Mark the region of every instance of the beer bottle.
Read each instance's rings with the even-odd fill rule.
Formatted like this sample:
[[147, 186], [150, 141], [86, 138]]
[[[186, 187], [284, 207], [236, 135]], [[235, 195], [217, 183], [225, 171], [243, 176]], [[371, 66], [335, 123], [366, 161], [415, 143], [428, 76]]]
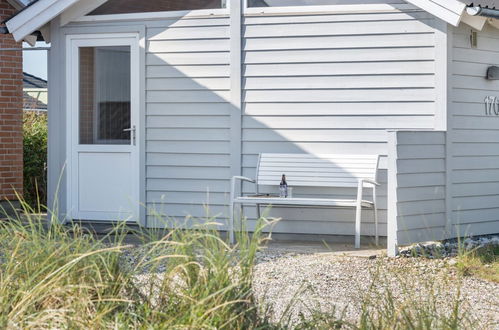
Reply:
[[281, 198], [285, 198], [288, 197], [288, 186], [286, 180], [285, 174], [283, 174], [281, 179], [280, 186], [280, 196]]

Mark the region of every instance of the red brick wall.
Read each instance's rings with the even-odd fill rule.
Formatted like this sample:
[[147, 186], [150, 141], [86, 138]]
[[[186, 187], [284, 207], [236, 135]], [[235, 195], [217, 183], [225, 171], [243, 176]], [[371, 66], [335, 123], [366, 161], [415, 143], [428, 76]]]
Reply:
[[[15, 191], [22, 195], [23, 177], [23, 155], [22, 132], [22, 51], [6, 51], [0, 50], [0, 202], [4, 200], [16, 200]], [[21, 44], [14, 41], [11, 35], [0, 34], [0, 49], [7, 48], [20, 48]], [[11, 6], [6, 0], [0, 0], [0, 22], [14, 14], [15, 10]]]

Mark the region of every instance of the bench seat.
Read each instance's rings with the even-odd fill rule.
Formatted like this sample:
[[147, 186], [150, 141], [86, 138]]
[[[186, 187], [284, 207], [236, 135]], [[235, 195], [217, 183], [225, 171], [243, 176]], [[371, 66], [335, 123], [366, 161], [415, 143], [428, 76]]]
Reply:
[[[357, 204], [357, 200], [351, 199], [331, 199], [303, 198], [293, 198], [263, 197], [256, 197], [246, 196], [244, 197], [239, 197], [234, 200], [234, 203], [277, 206], [281, 205], [312, 206], [339, 207], [355, 207]], [[362, 200], [361, 203], [362, 207], [368, 208], [372, 208], [373, 204], [373, 201]]]
[[[378, 223], [376, 199], [377, 174], [379, 162], [379, 155], [293, 154], [285, 154], [265, 153], [259, 155], [255, 179], [239, 176], [234, 176], [231, 181], [230, 213], [229, 228], [230, 241], [234, 244], [235, 205], [240, 205], [242, 211], [244, 204], [256, 205], [257, 214], [260, 218], [260, 206], [303, 207], [342, 208], [353, 208], [355, 212], [355, 247], [360, 248], [361, 214], [363, 208], [373, 209], [374, 215], [376, 244], [378, 244]], [[282, 175], [286, 175], [287, 185], [292, 188], [299, 187], [308, 187], [313, 189], [335, 188], [348, 189], [355, 189], [356, 199], [346, 198], [328, 198], [326, 194], [314, 198], [297, 196], [286, 198], [270, 196], [263, 196], [259, 192], [262, 187], [271, 187], [277, 191]], [[241, 181], [253, 183], [256, 190], [254, 196], [241, 196], [237, 183]], [[372, 200], [366, 200], [363, 193], [365, 188], [372, 188]]]

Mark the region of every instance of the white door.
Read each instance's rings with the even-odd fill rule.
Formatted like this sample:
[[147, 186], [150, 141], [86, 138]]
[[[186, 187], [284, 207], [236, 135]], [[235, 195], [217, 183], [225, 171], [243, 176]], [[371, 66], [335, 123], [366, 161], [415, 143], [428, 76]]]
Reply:
[[139, 47], [138, 36], [133, 34], [112, 34], [108, 35], [78, 35], [68, 36], [68, 107], [67, 111], [68, 143], [68, 214], [72, 219], [116, 221], [137, 221], [140, 207], [139, 196], [139, 152], [138, 148], [139, 88]]

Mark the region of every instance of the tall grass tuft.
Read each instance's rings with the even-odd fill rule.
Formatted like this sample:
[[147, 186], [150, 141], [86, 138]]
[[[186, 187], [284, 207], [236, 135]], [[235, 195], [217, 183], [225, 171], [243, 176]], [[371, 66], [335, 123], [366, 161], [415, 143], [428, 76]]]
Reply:
[[97, 326], [105, 315], [123, 305], [123, 299], [117, 299], [122, 286], [126, 283], [126, 274], [120, 272], [118, 262], [120, 246], [109, 248], [100, 241], [95, 240], [77, 225], [68, 228], [55, 224], [48, 227], [41, 216], [27, 216], [0, 222], [0, 327], [28, 328], [32, 327], [41, 328]]
[[[238, 236], [237, 246], [231, 246], [220, 236], [216, 223], [209, 221], [201, 225], [195, 225], [193, 230], [174, 229], [159, 240], [151, 241], [148, 233], [141, 232], [144, 242], [137, 256], [131, 258], [137, 260], [133, 267], [133, 278], [131, 282], [129, 295], [135, 303], [131, 309], [127, 311], [128, 315], [135, 315], [132, 323], [143, 327], [186, 328], [254, 328], [266, 323], [258, 317], [258, 312], [252, 290], [253, 270], [256, 254], [262, 241], [262, 229], [266, 226], [262, 219], [252, 235], [242, 232]], [[120, 319], [129, 318], [129, 316], [121, 315]]]
[[255, 232], [251, 235], [240, 232], [237, 246], [230, 246], [211, 223], [195, 226], [194, 230], [173, 229], [160, 235], [155, 231], [140, 230], [133, 234], [144, 242], [138, 247], [126, 245], [126, 235], [131, 231], [122, 225], [117, 227], [105, 237], [97, 238], [77, 224], [62, 225], [52, 221], [51, 226], [40, 216], [20, 216], [0, 222], [0, 327], [23, 328], [205, 328], [254, 328], [263, 326], [265, 320], [259, 317], [252, 291], [253, 267], [257, 251], [262, 241], [263, 220], [259, 223]]
[[[54, 220], [47, 222], [41, 215], [29, 215], [34, 210], [24, 203], [26, 214], [0, 221], [0, 328], [79, 328], [102, 329], [110, 328], [240, 329], [457, 329], [469, 326], [466, 314], [462, 312], [459, 295], [450, 301], [450, 312], [437, 312], [435, 296], [418, 297], [405, 293], [408, 299], [401, 301], [392, 290], [380, 290], [387, 279], [375, 277], [368, 292], [359, 291], [359, 295], [365, 295], [358, 320], [344, 320], [343, 315], [322, 313], [314, 309], [310, 309], [309, 317], [296, 320], [290, 314], [271, 324], [269, 312], [254, 297], [252, 286], [257, 253], [266, 237], [262, 230], [272, 224], [261, 218], [253, 233], [249, 234], [244, 230], [238, 233], [236, 246], [231, 246], [220, 234], [214, 219], [205, 219], [195, 226], [189, 218], [191, 229], [153, 230], [127, 228], [124, 223], [115, 227], [113, 231], [102, 237], [97, 237], [77, 224], [63, 225]], [[138, 245], [128, 245], [130, 232], [141, 241]], [[291, 313], [293, 305], [286, 308]], [[158, 215], [158, 222], [164, 220]]]

